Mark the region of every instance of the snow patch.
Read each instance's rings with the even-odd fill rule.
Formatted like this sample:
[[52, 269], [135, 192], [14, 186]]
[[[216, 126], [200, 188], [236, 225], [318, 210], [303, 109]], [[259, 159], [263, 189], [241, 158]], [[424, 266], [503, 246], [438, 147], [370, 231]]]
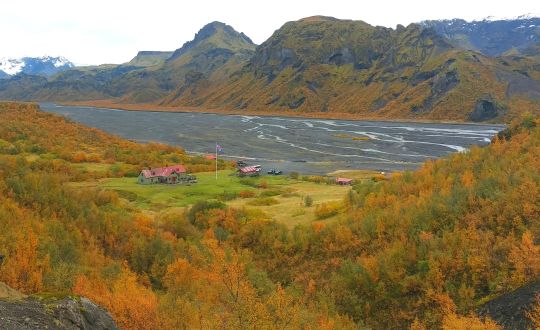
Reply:
[[40, 57], [34, 57], [12, 58], [0, 58], [0, 70], [11, 76], [24, 72], [25, 68], [30, 63], [31, 68], [36, 62], [40, 62], [45, 65], [49, 65], [55, 68], [70, 68], [74, 67], [73, 63], [72, 63], [64, 57], [60, 56], [59, 57], [45, 56]]
[[15, 75], [22, 71], [25, 65], [25, 62], [21, 59], [0, 58], [0, 70], [4, 72], [9, 75]]
[[486, 17], [481, 21], [489, 21], [491, 22], [496, 21], [500, 21], [519, 20], [528, 20], [538, 18], [540, 18], [540, 13], [529, 13], [515, 17], [504, 17], [490, 16]]

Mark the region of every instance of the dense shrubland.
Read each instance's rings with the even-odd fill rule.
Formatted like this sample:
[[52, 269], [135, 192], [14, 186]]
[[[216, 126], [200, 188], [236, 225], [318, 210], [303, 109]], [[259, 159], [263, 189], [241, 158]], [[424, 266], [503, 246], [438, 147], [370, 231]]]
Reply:
[[513, 124], [487, 148], [477, 148], [440, 160], [426, 163], [419, 171], [395, 175], [391, 180], [358, 184], [340, 205], [319, 206], [321, 218], [329, 212], [340, 212], [347, 215], [340, 221], [288, 228], [284, 225], [259, 217], [256, 212], [231, 208], [219, 201], [198, 202], [185, 212], [173, 211], [151, 213], [138, 210], [113, 191], [91, 188], [78, 188], [66, 183], [77, 180], [93, 180], [95, 175], [80, 170], [73, 156], [78, 152], [98, 155], [95, 160], [138, 166], [179, 159], [184, 163], [207, 166], [203, 161], [188, 157], [178, 149], [162, 146], [153, 154], [154, 147], [128, 142], [38, 111], [33, 105], [0, 104], [0, 252], [6, 256], [0, 271], [0, 280], [26, 293], [47, 294], [78, 294], [87, 296], [110, 310], [119, 325], [127, 329], [249, 328], [268, 329], [446, 328], [455, 330], [465, 324], [488, 328], [498, 327], [491, 321], [478, 319], [473, 313], [477, 306], [493, 297], [540, 278], [540, 122], [528, 116]]
[[[40, 156], [38, 163], [43, 163], [47, 166], [67, 167], [67, 163], [97, 163], [112, 164], [107, 172], [100, 174], [108, 176], [138, 175], [141, 167], [155, 167], [180, 163], [185, 164], [188, 170], [192, 172], [209, 171], [214, 169], [214, 163], [202, 157], [188, 157], [181, 148], [156, 143], [140, 144], [116, 137], [99, 130], [71, 122], [60, 116], [54, 116], [40, 111], [37, 105], [29, 103], [13, 103], [5, 102], [0, 104], [1, 117], [0, 136], [0, 152], [13, 155], [22, 154], [31, 154]], [[86, 170], [84, 175], [97, 173], [90, 171]], [[83, 166], [77, 167], [72, 168], [84, 168]]]

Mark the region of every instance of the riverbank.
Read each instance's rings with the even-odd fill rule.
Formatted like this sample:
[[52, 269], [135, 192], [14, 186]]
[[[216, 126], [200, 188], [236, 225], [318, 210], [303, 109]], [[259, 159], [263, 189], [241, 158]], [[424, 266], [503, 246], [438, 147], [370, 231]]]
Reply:
[[300, 117], [229, 115], [197, 112], [163, 111], [123, 111], [118, 109], [83, 106], [63, 106], [52, 104], [41, 104], [42, 110], [65, 116], [73, 120], [137, 142], [157, 141], [165, 144], [182, 146], [187, 152], [203, 155], [215, 153], [215, 144], [219, 143], [224, 149], [220, 157], [233, 160], [243, 159], [252, 164], [260, 164], [265, 170], [276, 169], [287, 173], [294, 172], [321, 175], [338, 170], [369, 170], [391, 172], [416, 169], [427, 160], [439, 158], [451, 153], [464, 151], [474, 145], [486, 145], [502, 126], [492, 125], [482, 125], [373, 121], [334, 120]]
[[180, 106], [175, 107], [152, 104], [133, 104], [119, 103], [112, 100], [93, 100], [91, 101], [83, 101], [61, 102], [57, 104], [69, 106], [85, 106], [99, 108], [109, 108], [130, 111], [142, 111], [184, 113], [200, 113], [226, 115], [241, 115], [271, 117], [283, 117], [330, 120], [350, 120], [373, 121], [420, 123], [435, 123], [452, 125], [453, 124], [482, 125], [490, 124], [497, 125], [505, 125], [502, 123], [482, 122], [482, 123], [452, 120], [434, 120], [422, 119], [400, 118], [389, 118], [373, 116], [365, 116], [365, 114], [358, 114], [335, 112], [300, 112], [290, 110], [276, 111], [236, 110], [217, 108], [207, 108]]

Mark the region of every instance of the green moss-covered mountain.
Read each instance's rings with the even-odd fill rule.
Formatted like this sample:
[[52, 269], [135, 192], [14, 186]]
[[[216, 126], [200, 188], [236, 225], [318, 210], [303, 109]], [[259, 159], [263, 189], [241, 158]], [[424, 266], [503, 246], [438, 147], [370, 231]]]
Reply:
[[127, 65], [138, 67], [147, 67], [159, 65], [163, 64], [174, 52], [160, 51], [140, 51], [132, 60], [127, 63]]
[[[161, 52], [149, 51], [141, 52], [129, 62], [119, 65], [107, 65], [79, 67], [61, 73], [50, 79], [25, 75], [18, 75], [11, 79], [0, 82], [0, 99], [65, 101], [107, 99], [113, 98], [133, 103], [159, 102], [182, 86], [187, 85], [194, 79], [208, 78], [224, 66], [235, 67], [249, 59], [256, 47], [248, 37], [225, 24], [218, 22], [213, 22], [202, 28], [194, 39], [173, 52]], [[227, 77], [229, 72], [225, 71], [222, 76]]]
[[251, 111], [346, 114], [359, 117], [486, 121], [491, 120], [500, 121], [524, 111], [540, 111], [540, 58], [533, 43], [517, 52], [497, 57], [488, 56], [474, 50], [465, 49], [436, 29], [417, 24], [399, 26], [395, 29], [372, 26], [364, 22], [318, 16], [287, 23], [258, 47], [245, 35], [222, 23], [214, 22], [203, 27], [194, 38], [169, 55], [141, 53], [131, 61], [123, 65], [78, 68], [64, 72], [48, 80], [31, 77], [18, 77], [0, 82], [0, 98], [55, 101], [108, 99], [120, 103], [141, 103], [180, 107], [185, 106], [242, 111]]
[[[258, 48], [253, 57], [237, 72], [224, 82], [207, 80], [200, 82], [167, 104], [233, 109], [311, 112], [331, 112], [348, 113], [367, 117], [448, 119], [482, 121], [509, 116], [521, 111], [521, 107], [538, 107], [540, 86], [538, 82], [538, 59], [513, 56], [507, 59], [491, 58], [475, 52], [459, 48], [433, 30], [414, 24], [407, 27], [399, 26], [395, 29], [371, 26], [361, 21], [349, 21], [323, 17], [312, 17], [285, 24]], [[529, 65], [519, 66], [527, 60]]]

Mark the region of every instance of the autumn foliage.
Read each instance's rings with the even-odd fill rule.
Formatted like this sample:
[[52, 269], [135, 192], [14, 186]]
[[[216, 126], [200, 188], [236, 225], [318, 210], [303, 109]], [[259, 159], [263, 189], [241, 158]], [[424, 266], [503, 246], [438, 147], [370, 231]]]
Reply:
[[[444, 160], [429, 162], [416, 172], [407, 172], [384, 181], [357, 184], [342, 204], [319, 206], [321, 218], [330, 211], [343, 213], [342, 220], [289, 228], [273, 221], [258, 218], [246, 210], [230, 208], [218, 201], [201, 202], [182, 212], [144, 212], [132, 206], [114, 191], [95, 188], [79, 188], [73, 181], [95, 180], [96, 174], [80, 170], [81, 150], [97, 159], [136, 166], [179, 157], [187, 163], [197, 164], [199, 160], [190, 158], [177, 149], [164, 146], [145, 157], [146, 146], [122, 140], [40, 112], [35, 106], [0, 103], [0, 253], [6, 257], [0, 268], [0, 280], [26, 293], [78, 294], [86, 296], [108, 309], [123, 329], [383, 329], [390, 328], [497, 329], [493, 321], [476, 317], [474, 312], [483, 301], [538, 279], [540, 275], [540, 175], [540, 131], [538, 120], [526, 118], [516, 123], [489, 146], [454, 155]], [[537, 310], [530, 310], [531, 319], [535, 320]]]

